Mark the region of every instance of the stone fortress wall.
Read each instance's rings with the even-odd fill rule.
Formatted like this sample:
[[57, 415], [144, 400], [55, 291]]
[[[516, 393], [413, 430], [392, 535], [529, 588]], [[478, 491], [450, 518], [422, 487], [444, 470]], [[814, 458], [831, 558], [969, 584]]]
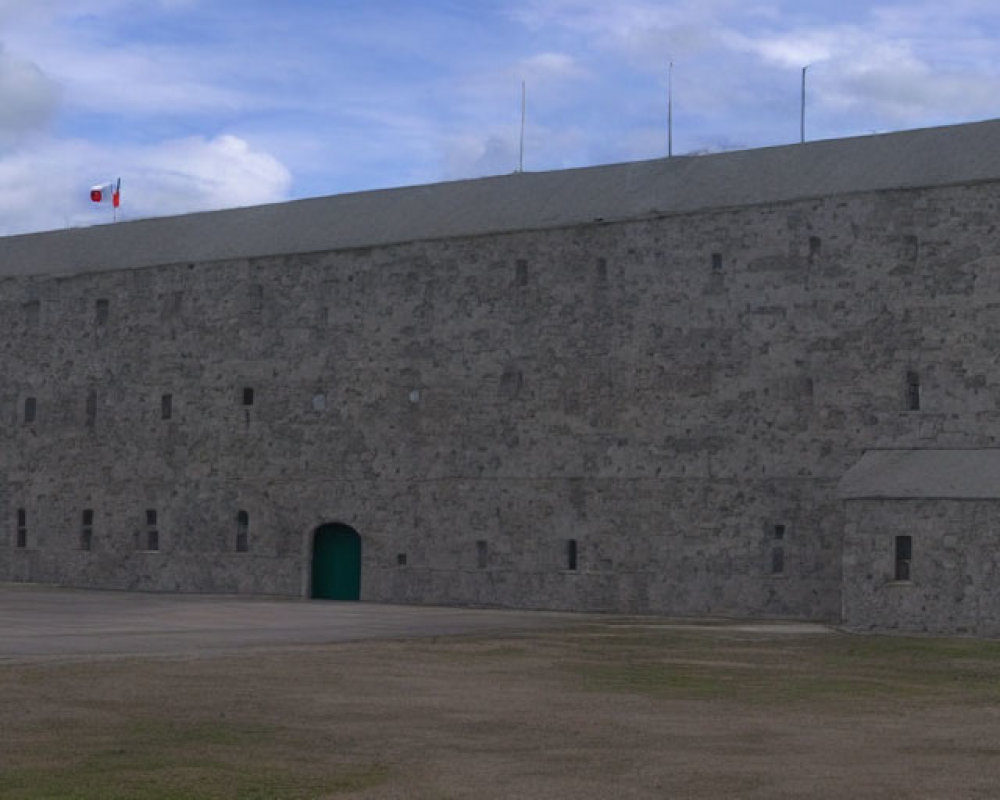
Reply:
[[[842, 485], [866, 451], [996, 449], [1000, 418], [996, 343], [1000, 337], [999, 122], [731, 154], [498, 178], [0, 239], [0, 362], [6, 379], [0, 387], [0, 579], [128, 589], [310, 595], [313, 531], [326, 522], [349, 524], [360, 536], [362, 600], [842, 620], [852, 625], [997, 633], [1000, 617], [985, 601], [998, 562], [988, 543], [997, 509], [989, 496], [967, 505], [960, 488], [936, 497], [932, 478], [905, 499]], [[912, 575], [894, 575], [894, 542], [912, 534]], [[976, 552], [976, 579], [954, 552]]]

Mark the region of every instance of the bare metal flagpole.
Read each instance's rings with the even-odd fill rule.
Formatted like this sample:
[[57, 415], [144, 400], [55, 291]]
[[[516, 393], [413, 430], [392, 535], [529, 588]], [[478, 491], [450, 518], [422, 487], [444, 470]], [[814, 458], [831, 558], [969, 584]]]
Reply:
[[524, 80], [522, 80], [521, 125], [520, 134], [519, 163], [518, 172], [523, 172], [524, 144], [526, 109], [526, 85]]
[[801, 91], [800, 131], [800, 142], [805, 143], [805, 117], [806, 95], [806, 73], [808, 68], [808, 64], [802, 68]]
[[668, 79], [668, 157], [672, 157], [673, 127], [672, 94], [672, 86], [673, 62], [669, 62]]

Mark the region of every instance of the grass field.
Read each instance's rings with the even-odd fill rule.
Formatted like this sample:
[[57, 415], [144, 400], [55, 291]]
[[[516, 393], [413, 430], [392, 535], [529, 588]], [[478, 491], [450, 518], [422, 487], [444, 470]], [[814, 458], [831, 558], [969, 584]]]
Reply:
[[611, 619], [554, 632], [335, 645], [259, 651], [210, 658], [112, 659], [0, 664], [0, 798], [99, 800], [382, 798], [981, 798], [1000, 797], [1000, 642], [970, 640], [743, 631], [724, 625], [690, 628], [640, 619]]

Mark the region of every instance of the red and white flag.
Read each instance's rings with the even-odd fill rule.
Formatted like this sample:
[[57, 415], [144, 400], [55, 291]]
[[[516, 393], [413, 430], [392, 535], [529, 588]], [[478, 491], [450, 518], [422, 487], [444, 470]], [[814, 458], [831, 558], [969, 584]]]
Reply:
[[118, 208], [120, 204], [120, 179], [115, 182], [110, 182], [103, 184], [92, 186], [90, 190], [90, 199], [96, 203], [104, 203], [111, 202], [114, 208]]

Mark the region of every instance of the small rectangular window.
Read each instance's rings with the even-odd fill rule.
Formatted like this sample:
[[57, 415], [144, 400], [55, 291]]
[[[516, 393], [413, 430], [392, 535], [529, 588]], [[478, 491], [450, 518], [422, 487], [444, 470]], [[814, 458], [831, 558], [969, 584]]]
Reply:
[[783, 540], [785, 535], [785, 525], [778, 524], [774, 526], [774, 540]]
[[27, 397], [24, 402], [24, 423], [31, 423], [35, 421], [37, 408], [36, 398], [32, 397]]
[[776, 546], [772, 548], [771, 559], [771, 570], [772, 574], [780, 574], [784, 572], [784, 547]]
[[894, 579], [897, 581], [909, 581], [911, 577], [912, 543], [912, 537], [908, 535], [895, 536], [895, 558]]
[[247, 406], [252, 406], [254, 403], [254, 389], [251, 387], [244, 387], [242, 391], [242, 405]]
[[27, 547], [27, 529], [26, 524], [27, 522], [26, 509], [20, 507], [17, 512], [16, 547], [22, 549]]
[[172, 417], [172, 394], [163, 394], [161, 397], [161, 419], [168, 420]]
[[159, 551], [159, 535], [157, 529], [150, 529], [147, 533], [147, 545], [146, 549], [149, 551]]
[[97, 299], [95, 305], [95, 321], [97, 326], [103, 326], [107, 323], [109, 314], [109, 301], [106, 299]]
[[85, 412], [86, 418], [86, 427], [94, 427], [96, 421], [97, 405], [97, 392], [92, 390], [88, 392], [86, 400]]
[[397, 553], [397, 566], [407, 566], [407, 553]]
[[155, 526], [157, 523], [157, 511], [154, 509], [146, 509], [146, 524], [149, 526]]
[[918, 373], [914, 371], [908, 371], [906, 377], [906, 395], [907, 409], [913, 411], [920, 410], [921, 402], [920, 381]]
[[93, 509], [84, 509], [81, 516], [80, 549], [89, 552], [92, 548], [93, 527], [94, 514]]
[[40, 316], [40, 302], [35, 300], [24, 303], [25, 321], [27, 326], [33, 328], [39, 326]]
[[714, 271], [718, 271], [722, 269], [723, 264], [722, 257], [721, 253], [716, 252], [711, 255], [712, 268]]
[[517, 286], [526, 286], [528, 283], [528, 261], [524, 259], [517, 259], [515, 265], [515, 282]]
[[487, 567], [488, 555], [488, 548], [486, 540], [478, 540], [476, 544], [477, 564], [477, 568], [484, 569]]
[[568, 539], [566, 545], [567, 569], [571, 571], [577, 570], [578, 562], [578, 548], [576, 539]]
[[249, 514], [244, 510], [240, 510], [237, 515], [237, 519], [235, 548], [236, 552], [248, 552], [249, 548]]

